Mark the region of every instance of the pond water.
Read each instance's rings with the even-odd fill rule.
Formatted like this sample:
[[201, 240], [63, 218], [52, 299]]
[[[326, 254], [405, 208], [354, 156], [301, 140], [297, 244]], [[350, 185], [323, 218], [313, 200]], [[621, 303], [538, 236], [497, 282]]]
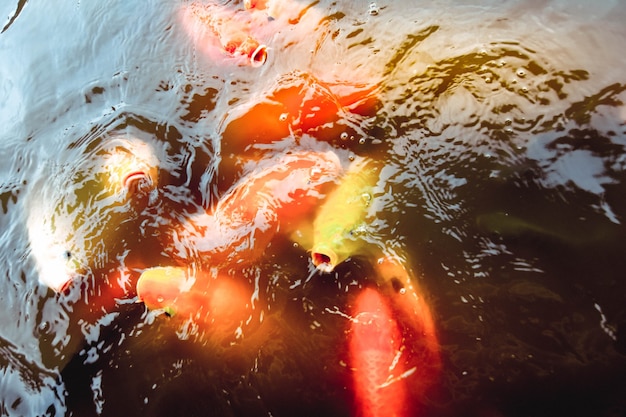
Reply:
[[[280, 231], [243, 266], [230, 270], [248, 298], [240, 324], [217, 331], [148, 310], [137, 299], [133, 286], [144, 268], [172, 265], [175, 231], [214, 206], [243, 178], [288, 152], [332, 152], [345, 166], [359, 157], [379, 161], [383, 204], [373, 219], [374, 238], [386, 246], [403, 250], [421, 299], [425, 299], [435, 328], [440, 366], [415, 384], [408, 374], [405, 414], [424, 416], [620, 416], [626, 413], [626, 59], [626, 3], [619, 1], [354, 1], [279, 2], [266, 11], [245, 12], [243, 2], [212, 2], [221, 23], [248, 22], [254, 37], [267, 46], [267, 62], [256, 66], [222, 51], [213, 34], [189, 23], [188, 2], [156, 0], [137, 2], [68, 0], [33, 2], [13, 0], [0, 5], [0, 133], [0, 267], [0, 415], [291, 416], [351, 416], [355, 409], [348, 354], [349, 301], [364, 288], [378, 285], [368, 256], [351, 256], [329, 273], [316, 270], [305, 247]], [[151, 175], [140, 179], [133, 192], [118, 189], [126, 163]], [[404, 330], [406, 351], [419, 351], [420, 339]], [[189, 256], [189, 268], [201, 268], [201, 258]]]

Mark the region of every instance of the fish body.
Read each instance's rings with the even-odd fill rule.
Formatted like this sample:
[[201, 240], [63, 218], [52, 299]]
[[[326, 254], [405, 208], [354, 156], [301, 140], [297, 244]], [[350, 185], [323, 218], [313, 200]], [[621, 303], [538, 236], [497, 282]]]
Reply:
[[389, 299], [397, 318], [411, 328], [411, 333], [420, 336], [419, 340], [415, 340], [413, 345], [420, 353], [422, 360], [418, 374], [422, 375], [421, 380], [429, 384], [439, 372], [441, 367], [439, 343], [437, 337], [435, 323], [423, 289], [419, 285], [416, 278], [411, 273], [406, 258], [397, 254], [393, 255], [386, 255], [376, 260], [375, 265], [376, 274], [379, 284], [379, 290]]
[[395, 416], [415, 416], [429, 389], [437, 382], [441, 370], [440, 349], [431, 312], [423, 293], [411, 275], [402, 258], [387, 256], [377, 260], [375, 264], [377, 286], [373, 288], [367, 287], [358, 294], [352, 305], [349, 338], [349, 351], [350, 365], [353, 370], [353, 380], [356, 415], [360, 417]]
[[30, 190], [26, 221], [31, 252], [40, 282], [57, 292], [64, 290], [70, 283], [84, 275], [92, 268], [98, 266], [114, 252], [114, 248], [119, 249], [117, 239], [119, 225], [135, 218], [156, 196], [158, 180], [159, 160], [156, 150], [148, 143], [138, 139], [119, 136], [100, 141], [71, 163], [55, 166], [55, 172], [47, 175]]
[[256, 39], [251, 33], [250, 27], [251, 21], [249, 14], [243, 10], [238, 10], [229, 6], [213, 2], [207, 3], [192, 2], [183, 7], [180, 14], [183, 26], [199, 49], [210, 55], [216, 45], [225, 54], [232, 57], [244, 56], [249, 64], [256, 67], [264, 64], [267, 59], [267, 47]]
[[353, 162], [338, 187], [331, 192], [320, 208], [313, 222], [313, 244], [311, 250], [311, 259], [318, 269], [329, 273], [340, 263], [352, 255], [367, 253], [368, 249], [368, 216], [371, 210], [375, 210], [375, 187], [379, 177], [378, 165], [374, 161], [365, 159]]
[[405, 370], [400, 368], [401, 364], [397, 359], [401, 353], [402, 343], [402, 337], [397, 324], [392, 315], [392, 311], [377, 291], [367, 287], [358, 295], [353, 307], [349, 344], [350, 365], [353, 370], [353, 379], [356, 410], [355, 415], [359, 417], [409, 417], [408, 408], [406, 383], [401, 376]]
[[143, 270], [136, 287], [138, 300], [144, 303], [148, 310], [160, 310], [172, 317], [179, 323], [187, 320], [191, 320], [202, 328], [220, 336], [232, 336], [250, 314], [250, 310], [252, 306], [252, 291], [244, 285], [243, 281], [231, 276], [223, 274], [213, 274], [201, 271], [193, 272], [181, 267], [154, 267]]
[[330, 189], [334, 186], [343, 173], [343, 167], [337, 155], [331, 151], [323, 152], [301, 151], [284, 154], [270, 161], [256, 170], [240, 179], [219, 201], [212, 212], [202, 213], [190, 219], [183, 229], [173, 233], [172, 257], [185, 262], [191, 257], [197, 257], [203, 266], [223, 266], [227, 264], [242, 264], [252, 261], [262, 255], [271, 240], [279, 230], [288, 230], [291, 225], [312, 216], [313, 212]]
[[613, 224], [603, 219], [596, 221], [589, 219], [570, 218], [560, 212], [558, 217], [547, 219], [545, 213], [539, 213], [529, 218], [523, 218], [507, 212], [497, 211], [478, 215], [476, 219], [476, 225], [483, 232], [496, 234], [506, 238], [539, 238], [560, 243], [576, 246], [582, 246], [610, 240], [615, 237]]
[[306, 72], [295, 71], [282, 76], [277, 80], [275, 88], [268, 94], [263, 96], [253, 105], [247, 104], [234, 111], [226, 120], [223, 135], [225, 146], [229, 149], [244, 149], [250, 145], [271, 143], [295, 135], [300, 135], [334, 123], [350, 114], [363, 115], [373, 114], [377, 104], [376, 94], [377, 86], [370, 83], [349, 81], [338, 83], [327, 83]]

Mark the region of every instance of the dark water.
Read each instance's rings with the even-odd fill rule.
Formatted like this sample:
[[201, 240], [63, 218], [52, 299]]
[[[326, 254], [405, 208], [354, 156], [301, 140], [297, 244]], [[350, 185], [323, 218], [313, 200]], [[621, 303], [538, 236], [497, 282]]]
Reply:
[[[367, 156], [385, 161], [384, 177], [392, 196], [380, 216], [385, 238], [406, 248], [434, 315], [443, 361], [441, 377], [428, 391], [414, 396], [423, 416], [620, 416], [626, 414], [626, 231], [623, 225], [626, 215], [626, 54], [626, 7], [623, 2], [513, 1], [472, 3], [459, 1], [318, 2], [293, 6], [304, 11], [297, 25], [278, 17], [256, 33], [270, 47], [268, 63], [256, 69], [219, 54], [210, 56], [184, 29], [178, 17], [182, 2], [153, 1], [137, 2], [3, 2], [0, 47], [1, 216], [0, 415], [88, 415], [350, 416], [342, 305], [369, 272], [363, 259], [350, 259], [333, 274], [314, 273], [306, 252], [279, 235], [259, 261], [241, 271], [241, 281], [255, 289], [250, 318], [237, 333], [217, 340], [192, 327], [178, 327], [134, 302], [131, 283], [127, 293], [113, 290], [120, 276], [132, 281], [143, 267], [168, 263], [161, 231], [212, 205], [249, 167], [250, 158], [266, 157], [283, 148], [337, 149], [342, 158]], [[270, 145], [240, 143], [228, 126], [271, 123], [248, 116], [266, 96], [299, 81], [304, 73], [324, 82], [378, 84], [376, 105], [370, 111], [342, 113], [318, 126], [275, 135]], [[111, 199], [99, 185], [112, 140], [135, 137], [150, 145], [159, 163], [158, 188], [142, 205]], [[71, 251], [79, 281], [67, 295], [57, 295], [38, 282], [41, 275], [56, 273], [57, 263], [45, 263], [47, 247]]]

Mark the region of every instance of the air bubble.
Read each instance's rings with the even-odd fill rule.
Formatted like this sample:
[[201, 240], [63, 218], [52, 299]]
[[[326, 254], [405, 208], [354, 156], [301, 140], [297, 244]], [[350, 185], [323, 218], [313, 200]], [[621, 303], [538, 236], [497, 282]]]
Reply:
[[349, 136], [347, 132], [343, 132], [342, 134], [341, 132], [340, 139], [343, 140], [347, 140]]
[[525, 77], [526, 74], [524, 70], [522, 69], [518, 69], [517, 71], [517, 75], [522, 78]]
[[288, 113], [281, 113], [279, 117], [279, 121], [284, 122], [286, 121], [288, 117]]
[[360, 138], [359, 140], [359, 144], [363, 145], [363, 144], [367, 143], [366, 142], [365, 138]]

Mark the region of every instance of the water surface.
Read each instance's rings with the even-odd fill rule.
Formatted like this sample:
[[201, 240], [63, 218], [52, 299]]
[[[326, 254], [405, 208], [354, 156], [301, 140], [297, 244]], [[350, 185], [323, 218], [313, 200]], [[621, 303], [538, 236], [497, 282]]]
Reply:
[[[372, 274], [365, 259], [351, 259], [331, 274], [315, 273], [306, 252], [283, 237], [277, 238], [259, 261], [241, 271], [241, 280], [256, 291], [243, 339], [234, 333], [218, 341], [191, 328], [179, 329], [134, 302], [131, 284], [128, 294], [110, 289], [125, 272], [169, 262], [159, 238], [166, 228], [212, 206], [250, 167], [250, 160], [285, 148], [336, 149], [342, 158], [368, 156], [385, 162], [385, 184], [391, 193], [378, 230], [391, 244], [405, 247], [435, 317], [443, 363], [441, 379], [427, 392], [414, 396], [425, 416], [618, 416], [626, 412], [626, 294], [624, 245], [626, 140], [625, 5], [618, 1], [481, 1], [299, 2], [294, 10], [306, 10], [296, 25], [277, 17], [256, 32], [270, 48], [267, 63], [256, 69], [194, 43], [178, 17], [182, 1], [94, 2], [64, 0], [53, 3], [10, 1], [1, 6], [0, 63], [0, 187], [1, 221], [0, 415], [91, 415], [346, 416], [351, 410], [344, 361], [345, 300]], [[378, 86], [374, 111], [346, 113], [319, 126], [277, 136], [269, 147], [235, 142], [227, 129], [247, 114], [274, 91], [299, 83], [299, 74], [309, 74], [324, 83], [364, 83]], [[157, 194], [144, 206], [93, 197], [104, 191], [92, 182], [112, 140], [119, 137], [139, 139], [151, 145], [160, 162]], [[57, 295], [40, 284], [35, 241], [44, 247], [68, 247], [80, 268], [80, 282], [69, 294]], [[53, 218], [59, 226], [52, 231], [33, 220]]]

